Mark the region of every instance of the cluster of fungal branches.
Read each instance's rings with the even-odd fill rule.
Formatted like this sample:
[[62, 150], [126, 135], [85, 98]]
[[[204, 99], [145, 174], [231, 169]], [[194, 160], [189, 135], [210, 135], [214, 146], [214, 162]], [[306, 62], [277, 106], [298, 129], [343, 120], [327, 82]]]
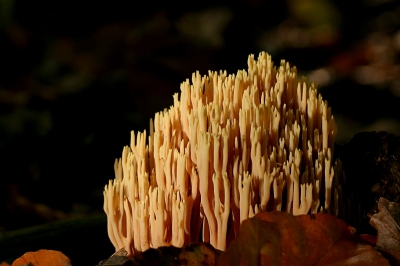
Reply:
[[256, 61], [251, 54], [248, 59], [248, 70], [239, 70], [236, 75], [209, 71], [208, 75], [202, 77], [198, 72], [193, 73], [191, 82], [187, 80], [181, 84], [181, 93], [173, 94], [174, 104], [170, 108], [155, 114], [154, 120], [150, 120], [150, 134], [131, 132], [131, 144], [123, 148], [122, 157], [115, 162], [115, 177], [104, 189], [104, 209], [108, 217], [108, 231], [110, 239], [117, 250], [124, 247], [130, 253], [158, 247], [172, 245], [180, 247], [189, 242], [197, 242], [199, 238], [224, 251], [232, 238], [239, 232], [242, 221], [262, 211], [284, 211], [297, 215], [321, 212], [343, 215], [341, 200], [341, 185], [343, 177], [340, 163], [333, 164], [333, 149], [337, 128], [330, 108], [318, 93], [314, 83], [308, 83], [304, 78], [298, 80], [296, 68], [281, 60], [280, 67], [275, 67], [269, 54], [261, 53]]

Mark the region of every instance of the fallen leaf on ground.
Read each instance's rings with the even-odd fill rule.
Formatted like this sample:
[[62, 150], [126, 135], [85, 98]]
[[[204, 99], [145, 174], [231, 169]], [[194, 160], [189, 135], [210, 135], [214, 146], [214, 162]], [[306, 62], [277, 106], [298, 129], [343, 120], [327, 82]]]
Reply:
[[377, 231], [377, 238], [376, 245], [379, 250], [387, 254], [391, 263], [393, 264], [395, 263], [400, 264], [400, 204], [386, 200], [387, 199], [380, 197], [378, 204], [378, 213], [374, 214], [370, 219], [370, 223]]
[[45, 250], [44, 249], [34, 252], [28, 252], [13, 262], [12, 266], [19, 266], [26, 265], [30, 264], [34, 266], [71, 266], [71, 263], [68, 257], [67, 257], [62, 253], [58, 251], [52, 250]]
[[350, 227], [343, 221], [331, 215], [321, 214], [294, 216], [285, 212], [266, 212], [258, 214], [254, 217], [243, 222], [238, 235], [233, 241], [228, 248], [220, 257], [218, 261], [218, 266], [231, 265], [314, 265], [361, 265], [365, 266], [370, 265], [389, 265], [389, 262], [378, 252], [369, 245], [364, 245], [357, 242], [353, 239], [354, 229]]

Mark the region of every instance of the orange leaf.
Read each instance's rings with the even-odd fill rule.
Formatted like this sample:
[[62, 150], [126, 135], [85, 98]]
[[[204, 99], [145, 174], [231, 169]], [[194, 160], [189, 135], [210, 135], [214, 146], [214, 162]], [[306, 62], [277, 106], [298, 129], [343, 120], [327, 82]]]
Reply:
[[353, 228], [349, 227], [341, 220], [333, 216], [325, 214], [306, 215], [296, 216], [283, 212], [266, 212], [258, 214], [254, 217], [243, 222], [238, 235], [232, 242], [225, 253], [221, 255], [217, 265], [313, 265], [389, 265], [388, 261], [370, 246], [357, 243], [352, 237]]
[[28, 252], [13, 262], [12, 266], [19, 266], [26, 265], [30, 263], [34, 265], [35, 266], [49, 266], [47, 265], [56, 266], [71, 266], [71, 263], [68, 257], [67, 257], [62, 253], [58, 251], [50, 250], [40, 250], [36, 252]]

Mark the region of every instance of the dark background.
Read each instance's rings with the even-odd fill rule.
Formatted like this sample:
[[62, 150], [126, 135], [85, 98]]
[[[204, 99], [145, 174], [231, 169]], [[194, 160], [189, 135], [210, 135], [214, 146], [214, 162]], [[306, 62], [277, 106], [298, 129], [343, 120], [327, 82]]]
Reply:
[[303, 75], [319, 83], [320, 92], [332, 108], [338, 127], [337, 142], [346, 143], [357, 131], [384, 130], [400, 135], [400, 8], [399, 1], [359, 0], [352, 1], [304, 0], [269, 1], [251, 0], [236, 4], [226, 1], [210, 1], [192, 2], [184, 6], [165, 1], [142, 1], [140, 7], [133, 2], [117, 1], [95, 4], [79, 1], [30, 1], [0, 0], [0, 163], [0, 231], [15, 229], [67, 218], [86, 216], [102, 212], [103, 196], [102, 191], [108, 180], [114, 178], [113, 163], [121, 154], [123, 146], [129, 144], [131, 130], [142, 131], [149, 128], [149, 120], [155, 113], [173, 104], [172, 94], [180, 91], [180, 84], [197, 70], [204, 76], [208, 70], [225, 70], [233, 74], [239, 69], [247, 69], [247, 58], [250, 53], [257, 55], [261, 50], [270, 53], [276, 66], [282, 58], [297, 66], [299, 77]]

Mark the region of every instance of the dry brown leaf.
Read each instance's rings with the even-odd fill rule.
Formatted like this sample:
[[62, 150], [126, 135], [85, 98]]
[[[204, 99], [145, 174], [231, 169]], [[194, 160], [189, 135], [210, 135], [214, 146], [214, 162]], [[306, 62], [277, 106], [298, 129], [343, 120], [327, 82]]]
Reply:
[[341, 220], [331, 215], [322, 214], [295, 216], [284, 212], [267, 212], [257, 214], [256, 216], [243, 222], [238, 235], [229, 246], [226, 252], [222, 254], [218, 262], [219, 266], [228, 265], [337, 265], [389, 265], [388, 261], [369, 245], [363, 245], [356, 242], [352, 235], [354, 229], [348, 226]]
[[71, 266], [71, 263], [68, 257], [67, 257], [62, 253], [58, 251], [50, 250], [45, 250], [44, 249], [34, 252], [28, 252], [13, 262], [12, 266], [19, 266], [31, 264], [35, 266]]
[[378, 232], [377, 241], [376, 245], [384, 249], [390, 250], [391, 249], [396, 250], [400, 250], [400, 204], [394, 202], [390, 202], [384, 198], [380, 198], [378, 204], [378, 208], [379, 212], [373, 215], [370, 220], [371, 225], [375, 227]]
[[389, 253], [391, 262], [400, 263], [400, 204], [394, 202], [390, 202], [384, 198], [380, 197], [378, 204], [378, 210], [379, 212], [373, 215], [370, 220], [370, 224], [377, 229], [377, 239], [376, 246], [384, 252]]

